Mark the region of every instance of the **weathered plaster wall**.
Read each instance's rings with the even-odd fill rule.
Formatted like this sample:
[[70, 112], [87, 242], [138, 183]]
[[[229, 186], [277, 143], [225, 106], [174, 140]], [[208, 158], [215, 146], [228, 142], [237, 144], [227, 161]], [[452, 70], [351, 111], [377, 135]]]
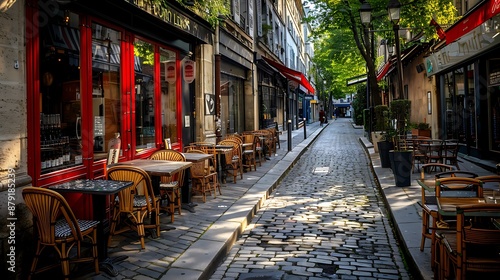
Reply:
[[0, 1], [0, 211], [0, 260], [2, 271], [7, 272], [7, 279], [22, 279], [23, 271], [31, 261], [32, 237], [30, 233], [31, 223], [29, 213], [24, 206], [21, 194], [22, 187], [30, 184], [31, 180], [27, 173], [27, 112], [25, 46], [25, 11], [24, 0], [11, 1]]

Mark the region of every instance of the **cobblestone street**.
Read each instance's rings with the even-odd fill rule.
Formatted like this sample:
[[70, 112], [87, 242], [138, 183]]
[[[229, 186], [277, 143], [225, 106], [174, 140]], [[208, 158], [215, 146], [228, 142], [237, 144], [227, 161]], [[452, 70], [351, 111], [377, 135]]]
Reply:
[[259, 211], [233, 247], [227, 258], [211, 277], [212, 280], [225, 279], [238, 279], [242, 280], [257, 279], [410, 279], [404, 264], [381, 197], [378, 192], [367, 156], [359, 140], [364, 130], [353, 128], [349, 119], [337, 119], [329, 124], [274, 191]]

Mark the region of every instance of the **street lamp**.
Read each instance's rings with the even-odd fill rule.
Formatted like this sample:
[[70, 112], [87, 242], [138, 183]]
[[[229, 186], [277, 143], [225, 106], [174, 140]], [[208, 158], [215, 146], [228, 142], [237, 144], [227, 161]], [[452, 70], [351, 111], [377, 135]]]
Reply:
[[361, 21], [362, 24], [366, 26], [371, 23], [371, 13], [372, 9], [370, 5], [370, 4], [365, 1], [364, 1], [361, 6], [359, 10]]
[[393, 29], [395, 33], [395, 43], [397, 62], [398, 85], [398, 89], [399, 97], [403, 97], [403, 72], [402, 67], [401, 56], [399, 36], [399, 25], [401, 6], [400, 2], [397, 0], [390, 0], [387, 7], [388, 11], [389, 18], [393, 24]]
[[[374, 56], [373, 52], [374, 48], [373, 43], [373, 36], [370, 44], [370, 33], [369, 29], [371, 22], [372, 12], [372, 8], [370, 4], [363, 0], [359, 10], [361, 22], [364, 28], [364, 43], [367, 54], [373, 62]], [[373, 122], [372, 118], [373, 118], [372, 98], [373, 93], [369, 90], [371, 89], [370, 83], [375, 81], [370, 81], [369, 75], [367, 72], [367, 80], [366, 97], [367, 107], [369, 110], [369, 126], [368, 137], [371, 137], [371, 133], [373, 130]]]

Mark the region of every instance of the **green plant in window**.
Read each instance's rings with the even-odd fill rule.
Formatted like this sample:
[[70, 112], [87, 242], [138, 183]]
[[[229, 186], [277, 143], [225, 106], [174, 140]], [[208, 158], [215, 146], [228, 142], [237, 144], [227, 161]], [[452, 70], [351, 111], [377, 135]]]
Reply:
[[142, 64], [153, 65], [154, 65], [154, 49], [152, 44], [143, 41], [137, 40], [134, 43], [134, 56], [139, 57], [141, 61]]

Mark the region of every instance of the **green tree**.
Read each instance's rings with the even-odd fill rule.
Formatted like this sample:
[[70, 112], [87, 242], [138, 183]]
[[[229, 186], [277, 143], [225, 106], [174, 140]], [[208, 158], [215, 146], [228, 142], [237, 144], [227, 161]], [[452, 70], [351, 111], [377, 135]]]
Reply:
[[[304, 6], [311, 9], [305, 21], [310, 23], [313, 28], [312, 38], [315, 44], [315, 57], [314, 61], [318, 66], [317, 70], [326, 80], [336, 84], [329, 86], [330, 89], [337, 88], [345, 88], [345, 82], [347, 78], [367, 73], [370, 83], [370, 91], [373, 97], [373, 105], [381, 104], [381, 97], [379, 87], [376, 81], [377, 58], [372, 59], [370, 53], [370, 41], [360, 20], [359, 11], [362, 0], [306, 0]], [[423, 33], [423, 41], [429, 41], [437, 38], [435, 27], [430, 25], [432, 17], [444, 28], [456, 21], [455, 9], [452, 0], [402, 0], [400, 28], [410, 28], [413, 34]], [[393, 42], [394, 33], [387, 14], [387, 5], [390, 0], [368, 0], [372, 8], [372, 15], [371, 30], [383, 30], [384, 33], [373, 32], [376, 36], [384, 37]], [[402, 43], [402, 50], [406, 47]]]

